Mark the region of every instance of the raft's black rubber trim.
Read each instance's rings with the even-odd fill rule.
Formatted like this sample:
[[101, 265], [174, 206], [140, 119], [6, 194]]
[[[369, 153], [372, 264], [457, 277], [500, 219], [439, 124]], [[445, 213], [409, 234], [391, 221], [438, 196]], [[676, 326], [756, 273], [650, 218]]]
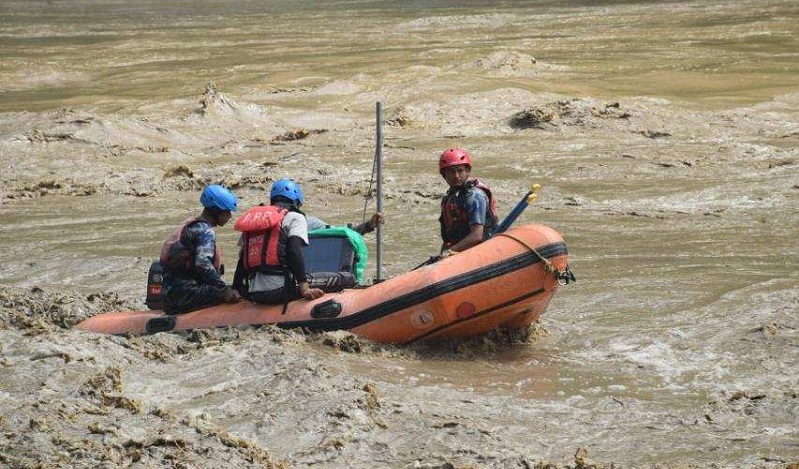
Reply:
[[145, 328], [147, 333], [163, 332], [167, 331], [171, 331], [175, 327], [176, 323], [176, 319], [174, 315], [168, 315], [164, 316], [153, 318], [147, 321]]
[[420, 341], [444, 330], [462, 323], [467, 322], [511, 305], [529, 298], [536, 296], [545, 292], [543, 288], [512, 299], [501, 304], [476, 313], [470, 316], [441, 326], [431, 330], [404, 343], [405, 344], [409, 344], [415, 342]]
[[[345, 317], [285, 322], [276, 324], [282, 328], [296, 328], [301, 327], [316, 331], [348, 330], [363, 325], [407, 308], [423, 303], [439, 296], [526, 268], [542, 261], [535, 253], [529, 251], [513, 257], [424, 287], [420, 289], [380, 303]], [[566, 244], [561, 242], [543, 246], [536, 251], [545, 259], [567, 254]]]

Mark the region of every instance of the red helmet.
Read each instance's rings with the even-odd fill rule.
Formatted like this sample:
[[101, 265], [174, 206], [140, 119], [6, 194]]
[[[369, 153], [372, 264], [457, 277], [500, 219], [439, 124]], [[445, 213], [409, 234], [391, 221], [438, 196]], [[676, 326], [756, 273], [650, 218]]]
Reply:
[[441, 174], [447, 169], [455, 166], [466, 165], [471, 168], [472, 162], [472, 157], [467, 150], [460, 148], [451, 148], [446, 150], [441, 154], [439, 162], [439, 169]]

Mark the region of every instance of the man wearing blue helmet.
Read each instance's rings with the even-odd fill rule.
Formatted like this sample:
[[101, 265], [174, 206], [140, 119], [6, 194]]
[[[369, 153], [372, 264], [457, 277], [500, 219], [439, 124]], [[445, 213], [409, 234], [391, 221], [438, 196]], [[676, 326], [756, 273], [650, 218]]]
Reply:
[[304, 198], [299, 184], [288, 179], [280, 179], [275, 181], [270, 192], [270, 206], [254, 206], [236, 221], [236, 229], [242, 232], [242, 246], [236, 278], [242, 280], [233, 282], [247, 298], [254, 302], [266, 304], [278, 304], [301, 298], [312, 300], [320, 297], [325, 293], [320, 289], [310, 287], [307, 280], [302, 248], [308, 245], [308, 227], [304, 214], [300, 211]]
[[209, 185], [202, 192], [200, 202], [204, 208], [201, 216], [189, 218], [171, 234], [162, 247], [160, 261], [164, 270], [163, 290], [164, 310], [170, 314], [178, 314], [224, 303], [234, 303], [240, 299], [239, 293], [225, 284], [221, 277], [222, 271], [222, 254], [216, 242], [214, 227], [225, 225], [231, 218], [232, 214], [237, 208], [237, 197], [221, 185]]

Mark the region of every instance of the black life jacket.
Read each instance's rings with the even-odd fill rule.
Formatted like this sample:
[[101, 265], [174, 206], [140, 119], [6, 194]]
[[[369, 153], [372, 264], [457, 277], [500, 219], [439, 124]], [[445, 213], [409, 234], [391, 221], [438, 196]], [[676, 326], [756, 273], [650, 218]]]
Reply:
[[495, 200], [489, 187], [477, 178], [469, 180], [463, 187], [450, 189], [442, 199], [441, 208], [441, 215], [439, 219], [441, 228], [441, 236], [445, 246], [449, 247], [455, 245], [467, 236], [470, 231], [469, 220], [469, 215], [465, 208], [466, 199], [475, 188], [482, 190], [487, 196], [488, 204], [483, 235], [483, 240], [488, 239], [499, 223]]

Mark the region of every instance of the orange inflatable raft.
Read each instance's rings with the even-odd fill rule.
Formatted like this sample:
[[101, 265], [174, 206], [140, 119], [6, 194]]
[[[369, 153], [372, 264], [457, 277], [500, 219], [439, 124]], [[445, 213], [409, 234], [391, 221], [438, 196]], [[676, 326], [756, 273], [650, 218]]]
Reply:
[[574, 279], [567, 267], [567, 248], [560, 234], [545, 225], [523, 225], [497, 235], [485, 242], [462, 253], [365, 288], [348, 289], [337, 293], [329, 293], [314, 301], [298, 300], [285, 305], [260, 305], [245, 301], [234, 304], [224, 304], [179, 315], [166, 315], [160, 311], [137, 311], [106, 313], [87, 319], [77, 325], [79, 329], [110, 334], [143, 334], [162, 331], [198, 329], [234, 325], [257, 325], [274, 324], [288, 328], [302, 327], [317, 331], [346, 330], [380, 343], [404, 343], [476, 336], [498, 328], [516, 329], [526, 326], [541, 316], [559, 285]]

